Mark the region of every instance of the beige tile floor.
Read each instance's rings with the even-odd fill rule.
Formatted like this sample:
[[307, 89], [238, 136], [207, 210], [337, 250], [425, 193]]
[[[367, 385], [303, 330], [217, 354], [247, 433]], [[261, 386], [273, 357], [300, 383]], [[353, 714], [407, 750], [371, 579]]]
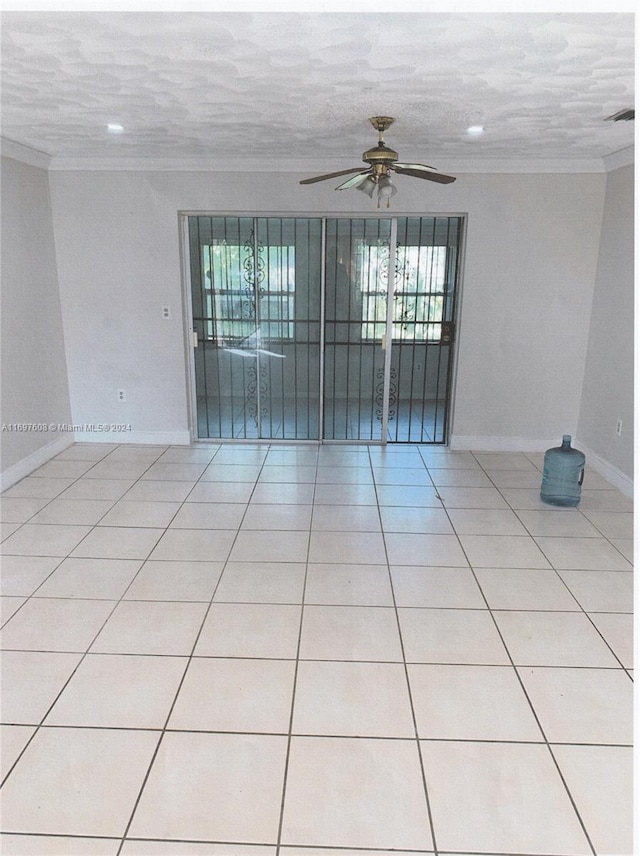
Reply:
[[1, 852], [6, 856], [362, 856], [375, 853], [523, 856], [625, 856], [632, 853], [632, 503], [594, 472], [588, 472], [578, 509], [555, 509], [539, 501], [542, 455], [454, 452], [434, 446], [305, 446], [218, 444], [177, 447], [76, 444], [4, 493], [2, 553]]

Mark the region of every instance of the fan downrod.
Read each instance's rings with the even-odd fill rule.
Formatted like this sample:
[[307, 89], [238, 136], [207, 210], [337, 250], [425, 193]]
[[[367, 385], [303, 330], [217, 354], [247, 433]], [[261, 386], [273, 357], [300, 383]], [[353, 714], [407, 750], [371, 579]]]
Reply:
[[378, 132], [378, 142], [377, 146], [370, 149], [363, 153], [362, 159], [373, 167], [375, 175], [387, 175], [389, 166], [398, 160], [398, 154], [384, 144], [383, 133], [394, 122], [394, 118], [385, 116], [376, 116], [370, 117], [369, 121]]

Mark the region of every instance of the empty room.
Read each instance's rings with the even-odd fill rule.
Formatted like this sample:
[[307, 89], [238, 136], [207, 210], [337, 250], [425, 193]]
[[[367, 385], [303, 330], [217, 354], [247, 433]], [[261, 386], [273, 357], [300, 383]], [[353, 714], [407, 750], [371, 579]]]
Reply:
[[334, 11], [2, 11], [2, 230], [0, 853], [10, 856], [631, 856], [633, 850], [634, 102], [634, 15], [630, 12], [418, 12], [399, 9]]

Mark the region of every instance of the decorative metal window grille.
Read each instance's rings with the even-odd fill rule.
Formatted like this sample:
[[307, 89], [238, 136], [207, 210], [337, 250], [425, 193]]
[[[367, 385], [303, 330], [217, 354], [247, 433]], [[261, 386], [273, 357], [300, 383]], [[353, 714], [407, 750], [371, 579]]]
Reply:
[[[425, 341], [436, 342], [440, 340], [442, 319], [443, 320], [448, 248], [444, 246], [404, 246], [398, 245], [396, 254], [392, 336], [394, 341]], [[356, 271], [363, 297], [362, 338], [367, 341], [380, 340], [386, 331], [384, 320], [387, 297], [387, 281], [386, 271], [389, 261], [388, 247], [377, 245], [368, 245], [363, 242], [357, 247]]]
[[258, 290], [261, 303], [261, 319], [260, 328], [262, 336], [270, 340], [291, 341], [294, 335], [295, 289], [295, 246], [257, 246], [253, 240], [242, 245], [221, 242], [202, 246], [202, 269], [205, 283], [206, 313], [206, 338], [221, 345], [241, 340], [247, 337], [247, 319], [255, 319], [254, 267], [257, 268]]

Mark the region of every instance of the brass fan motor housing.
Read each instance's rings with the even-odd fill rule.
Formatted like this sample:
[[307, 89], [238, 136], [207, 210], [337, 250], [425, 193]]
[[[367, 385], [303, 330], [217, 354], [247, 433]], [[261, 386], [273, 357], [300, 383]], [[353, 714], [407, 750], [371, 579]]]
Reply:
[[372, 165], [379, 164], [385, 164], [390, 165], [398, 160], [398, 153], [391, 149], [381, 142], [375, 147], [364, 152], [362, 156], [362, 160]]

